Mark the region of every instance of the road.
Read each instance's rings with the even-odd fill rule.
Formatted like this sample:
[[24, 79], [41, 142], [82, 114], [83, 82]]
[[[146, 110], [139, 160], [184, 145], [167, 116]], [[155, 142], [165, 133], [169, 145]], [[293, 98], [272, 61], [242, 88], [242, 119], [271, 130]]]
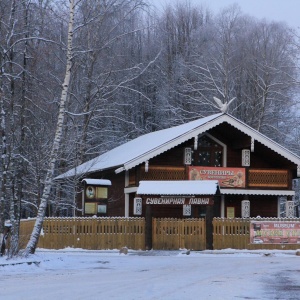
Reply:
[[98, 299], [146, 300], [163, 299], [177, 300], [200, 299], [226, 300], [237, 299], [300, 299], [300, 258], [292, 253], [271, 253], [265, 252], [248, 253], [242, 252], [213, 254], [205, 252], [192, 252], [187, 256], [184, 251], [157, 251], [141, 252], [129, 251], [129, 255], [120, 255], [117, 251], [99, 252], [95, 251], [61, 252], [50, 251], [38, 254], [34, 259], [38, 264], [17, 264], [13, 265], [13, 261], [8, 262], [0, 261], [7, 265], [0, 267], [0, 299], [47, 300], [61, 299], [65, 300]]

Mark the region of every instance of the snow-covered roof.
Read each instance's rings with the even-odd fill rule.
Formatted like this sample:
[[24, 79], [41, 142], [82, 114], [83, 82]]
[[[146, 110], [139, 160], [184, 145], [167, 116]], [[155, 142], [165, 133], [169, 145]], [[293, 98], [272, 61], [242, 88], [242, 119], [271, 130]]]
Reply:
[[141, 163], [146, 161], [163, 152], [168, 150], [177, 145], [193, 137], [182, 138], [189, 133], [193, 133], [195, 129], [202, 126], [223, 115], [219, 113], [214, 115], [196, 120], [188, 123], [162, 130], [143, 135], [120, 146], [115, 148], [64, 173], [54, 179], [59, 179], [94, 172], [107, 169], [120, 167], [124, 169], [129, 169]]
[[184, 124], [166, 129], [146, 134], [117, 147], [62, 174], [55, 178], [56, 180], [74, 176], [78, 176], [102, 170], [114, 168], [116, 173], [128, 170], [142, 163], [143, 163], [160, 154], [171, 149], [176, 146], [225, 122], [231, 125], [289, 160], [297, 165], [300, 165], [300, 157], [291, 152], [285, 148], [249, 126], [232, 116], [225, 113], [219, 113]]
[[106, 179], [95, 179], [85, 178], [81, 181], [84, 182], [85, 184], [92, 185], [111, 185], [111, 181]]
[[189, 180], [191, 181], [185, 180], [187, 181], [181, 180], [183, 181], [140, 181], [139, 186], [137, 190], [137, 195], [215, 195], [217, 191], [218, 187], [218, 180], [201, 180], [195, 181]]

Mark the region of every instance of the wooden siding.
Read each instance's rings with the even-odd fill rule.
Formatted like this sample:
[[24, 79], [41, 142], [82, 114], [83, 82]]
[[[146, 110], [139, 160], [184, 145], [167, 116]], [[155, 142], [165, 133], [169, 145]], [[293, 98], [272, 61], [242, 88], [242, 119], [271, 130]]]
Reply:
[[[224, 123], [219, 126], [217, 126], [207, 132], [227, 145], [227, 167], [241, 167], [241, 149], [250, 149], [251, 138], [242, 132], [235, 128], [229, 124]], [[267, 168], [286, 169], [290, 170], [295, 168], [294, 164], [285, 158], [262, 144], [255, 140], [254, 148], [254, 152], [251, 152], [251, 168]]]
[[[257, 195], [249, 195], [247, 200], [250, 200], [250, 217], [254, 218], [258, 216], [265, 217], [277, 217], [277, 204], [278, 206], [277, 196]], [[241, 200], [245, 200], [245, 196], [241, 195], [225, 195], [225, 217], [229, 217], [226, 215], [227, 211], [227, 207], [234, 207], [235, 211], [235, 218], [241, 218]]]

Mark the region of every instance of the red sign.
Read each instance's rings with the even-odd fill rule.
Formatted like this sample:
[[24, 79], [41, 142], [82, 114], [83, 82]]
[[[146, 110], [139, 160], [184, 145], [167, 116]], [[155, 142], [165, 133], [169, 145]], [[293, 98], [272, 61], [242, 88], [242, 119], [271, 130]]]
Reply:
[[300, 244], [300, 222], [290, 221], [257, 221], [251, 220], [250, 225], [250, 243], [257, 244]]
[[215, 167], [193, 166], [189, 166], [189, 180], [218, 180], [220, 187], [245, 188], [245, 168], [229, 168]]

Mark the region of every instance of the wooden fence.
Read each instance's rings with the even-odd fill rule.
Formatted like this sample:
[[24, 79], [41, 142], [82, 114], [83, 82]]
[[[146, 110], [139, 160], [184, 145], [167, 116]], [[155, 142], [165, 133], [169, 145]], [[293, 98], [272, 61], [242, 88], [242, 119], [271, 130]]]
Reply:
[[206, 249], [206, 240], [205, 219], [180, 219], [166, 218], [160, 219], [153, 218], [153, 232], [152, 237], [153, 249], [161, 249], [176, 250], [181, 249], [202, 250]]
[[29, 240], [31, 233], [32, 233], [35, 221], [35, 219], [23, 219], [25, 220], [21, 220], [20, 224], [19, 239], [19, 247], [20, 249], [24, 249], [26, 246]]
[[[145, 245], [145, 222], [144, 218], [45, 218], [41, 235], [39, 239], [38, 247], [49, 249], [61, 249], [66, 247], [88, 249], [92, 250], [109, 249], [119, 249], [125, 246], [131, 249], [144, 249]], [[33, 228], [35, 220], [27, 220], [25, 221], [21, 221], [20, 236], [20, 248], [24, 247], [29, 239], [30, 234]]]
[[300, 249], [300, 244], [256, 244], [250, 243], [250, 220], [265, 221], [271, 221], [275, 222], [278, 221], [295, 222], [300, 223], [300, 219], [298, 218], [292, 219], [294, 218], [283, 219], [271, 218], [249, 219], [235, 219], [213, 218], [213, 249], [224, 249], [228, 248], [237, 249], [247, 249], [251, 250], [260, 249], [267, 249], [271, 250], [275, 249], [286, 250], [293, 250]]
[[[119, 249], [125, 246], [131, 249], [141, 250], [145, 249], [145, 218], [45, 218], [43, 225], [43, 230], [39, 240], [38, 247], [49, 249], [62, 249], [66, 247], [78, 248], [95, 250], [108, 249]], [[158, 219], [154, 218], [152, 226], [152, 243], [153, 249], [166, 250], [172, 249], [176, 250], [181, 249], [202, 250], [206, 249], [206, 228], [205, 219]], [[213, 218], [213, 249], [247, 249], [251, 250], [258, 249], [276, 249], [293, 250], [300, 249], [300, 244], [256, 244], [250, 243], [250, 221], [255, 219], [235, 219]], [[29, 220], [22, 220], [20, 230], [20, 249], [24, 248], [28, 241], [34, 225], [35, 219]], [[295, 222], [300, 223], [300, 219], [268, 219], [262, 218], [258, 221], [278, 221]]]

